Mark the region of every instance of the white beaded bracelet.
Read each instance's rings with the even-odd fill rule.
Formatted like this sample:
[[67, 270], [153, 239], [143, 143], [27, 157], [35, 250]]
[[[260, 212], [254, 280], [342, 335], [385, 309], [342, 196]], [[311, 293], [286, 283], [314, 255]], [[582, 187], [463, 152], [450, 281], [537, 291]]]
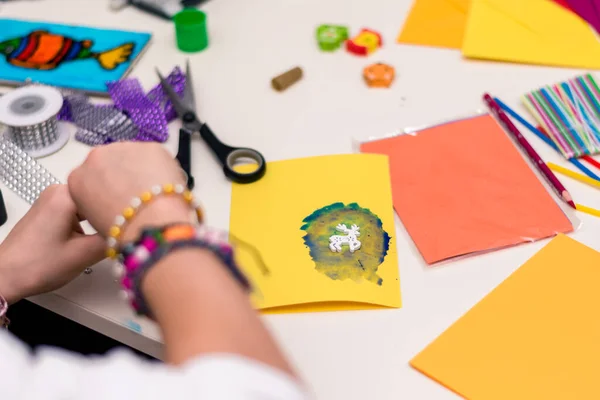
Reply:
[[146, 191], [139, 196], [132, 199], [129, 206], [125, 208], [121, 214], [116, 217], [113, 225], [109, 230], [107, 240], [107, 247], [106, 256], [111, 259], [116, 259], [119, 253], [118, 249], [119, 239], [124, 228], [129, 221], [134, 218], [141, 206], [150, 202], [155, 198], [161, 195], [179, 195], [194, 209], [199, 223], [203, 223], [203, 214], [200, 203], [194, 197], [191, 191], [187, 190], [183, 184], [173, 184], [170, 183], [166, 184], [153, 186], [150, 191]]

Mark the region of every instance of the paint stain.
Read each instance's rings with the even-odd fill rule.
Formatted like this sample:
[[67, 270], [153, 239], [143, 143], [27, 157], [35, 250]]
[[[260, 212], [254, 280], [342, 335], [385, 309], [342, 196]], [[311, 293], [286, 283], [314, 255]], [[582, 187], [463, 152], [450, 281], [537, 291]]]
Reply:
[[[358, 282], [364, 279], [370, 282], [381, 286], [384, 282], [377, 274], [378, 267], [382, 264], [389, 249], [390, 236], [383, 228], [381, 220], [368, 209], [360, 207], [357, 203], [344, 204], [340, 202], [329, 205], [317, 210], [303, 220], [304, 224], [301, 228], [307, 234], [303, 237], [305, 245], [309, 248], [309, 255], [315, 263], [316, 270], [334, 280], [344, 280], [349, 279]], [[360, 226], [360, 236], [361, 248], [352, 253], [345, 245], [341, 253], [334, 253], [329, 248], [329, 236], [340, 234], [336, 229], [337, 224], [356, 225]]]
[[136, 322], [132, 320], [127, 320], [125, 323], [126, 326], [130, 329], [138, 333], [142, 333], [142, 329], [141, 325]]

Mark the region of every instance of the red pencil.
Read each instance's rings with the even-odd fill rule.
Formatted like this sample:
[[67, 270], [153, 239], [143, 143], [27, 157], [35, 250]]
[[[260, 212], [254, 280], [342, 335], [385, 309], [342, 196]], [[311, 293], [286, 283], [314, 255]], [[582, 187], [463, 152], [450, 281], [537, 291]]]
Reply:
[[541, 126], [537, 126], [537, 129], [545, 136], [549, 138], [549, 136], [546, 130]]
[[[589, 163], [595, 167], [599, 169], [600, 169], [600, 162], [599, 162], [590, 156], [586, 156], [588, 155], [580, 157], [580, 158]], [[548, 135], [544, 128], [540, 126], [538, 126], [537, 129], [546, 136], [548, 136]]]
[[582, 156], [581, 158], [597, 168], [600, 169], [600, 162], [599, 162], [590, 156], [585, 155], [587, 156]]
[[512, 135], [522, 149], [528, 156], [531, 161], [546, 179], [557, 194], [568, 204], [573, 208], [577, 209], [570, 194], [554, 174], [535, 150], [490, 95], [486, 93], [483, 97], [484, 100], [492, 112], [509, 133]]

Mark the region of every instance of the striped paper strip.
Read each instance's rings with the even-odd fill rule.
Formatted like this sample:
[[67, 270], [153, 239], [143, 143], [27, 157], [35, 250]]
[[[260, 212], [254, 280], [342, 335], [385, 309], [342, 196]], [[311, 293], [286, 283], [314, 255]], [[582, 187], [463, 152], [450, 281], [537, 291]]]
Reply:
[[567, 159], [571, 158], [600, 153], [600, 88], [591, 75], [587, 74], [568, 81], [551, 86], [547, 86], [527, 94], [523, 98], [524, 104], [540, 125], [545, 128], [552, 140]]

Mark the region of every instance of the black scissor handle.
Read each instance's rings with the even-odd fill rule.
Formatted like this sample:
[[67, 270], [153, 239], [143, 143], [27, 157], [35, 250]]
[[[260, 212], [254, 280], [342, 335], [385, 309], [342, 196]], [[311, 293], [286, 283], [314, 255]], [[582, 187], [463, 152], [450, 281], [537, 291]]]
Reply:
[[[200, 135], [206, 142], [223, 166], [224, 174], [232, 181], [238, 183], [251, 183], [256, 181], [263, 177], [266, 171], [266, 163], [264, 158], [261, 153], [253, 149], [247, 148], [235, 148], [224, 144], [217, 138], [207, 124], [203, 124], [200, 130]], [[237, 172], [234, 168], [238, 159], [252, 159], [256, 164], [256, 168], [252, 172], [246, 173]]]
[[194, 178], [191, 171], [191, 133], [187, 130], [182, 128], [179, 132], [178, 152], [177, 153], [176, 158], [179, 162], [183, 171], [186, 175], [187, 181], [187, 186], [189, 190], [193, 190], [195, 183]]
[[[266, 163], [262, 154], [255, 150], [247, 148], [235, 148], [228, 154], [224, 168], [224, 173], [228, 178], [237, 183], [252, 183], [262, 178], [266, 172]], [[256, 164], [256, 168], [248, 173], [237, 172], [234, 168], [237, 160], [240, 159], [252, 159]]]

